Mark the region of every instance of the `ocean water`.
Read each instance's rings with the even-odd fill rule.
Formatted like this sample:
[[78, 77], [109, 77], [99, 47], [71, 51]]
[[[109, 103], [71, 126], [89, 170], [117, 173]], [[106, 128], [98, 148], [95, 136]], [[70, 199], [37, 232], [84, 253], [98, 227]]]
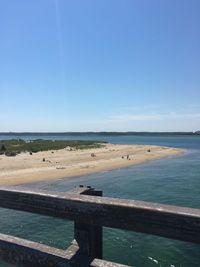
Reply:
[[[180, 135], [166, 136], [107, 136], [89, 135], [61, 136], [50, 135], [40, 137], [36, 136], [24, 136], [21, 138], [32, 139], [34, 138], [53, 139], [105, 140], [113, 143], [146, 144], [162, 145], [176, 147], [180, 147], [185, 149], [184, 155], [171, 157], [125, 168], [65, 180], [65, 179], [28, 185], [26, 187], [36, 188], [53, 191], [66, 191], [80, 184], [90, 185], [96, 188], [102, 189], [105, 196], [148, 201], [196, 208], [200, 208], [200, 136], [184, 136]], [[133, 266], [154, 267], [152, 266], [173, 267], [200, 267], [200, 245], [143, 234], [107, 228], [104, 228], [104, 259]], [[0, 232], [13, 235], [61, 248], [67, 248], [73, 238], [73, 223], [64, 220], [16, 211], [12, 211], [7, 209], [0, 209]], [[0, 261], [0, 267], [13, 266]]]

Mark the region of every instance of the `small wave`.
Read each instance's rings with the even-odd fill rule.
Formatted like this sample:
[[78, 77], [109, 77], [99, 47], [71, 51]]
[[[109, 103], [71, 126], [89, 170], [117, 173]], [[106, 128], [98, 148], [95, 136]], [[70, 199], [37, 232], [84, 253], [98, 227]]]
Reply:
[[151, 257], [148, 257], [148, 259], [149, 259], [157, 264], [159, 263], [157, 260]]

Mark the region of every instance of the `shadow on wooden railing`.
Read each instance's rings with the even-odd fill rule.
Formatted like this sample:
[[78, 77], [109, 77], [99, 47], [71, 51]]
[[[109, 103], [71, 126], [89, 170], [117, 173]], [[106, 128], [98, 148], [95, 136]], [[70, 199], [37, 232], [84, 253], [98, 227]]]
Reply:
[[36, 267], [46, 267], [50, 266], [55, 267], [88, 267], [107, 267], [116, 266], [121, 267], [126, 266], [119, 264], [102, 260], [102, 228], [103, 226], [146, 233], [179, 240], [196, 243], [200, 243], [200, 209], [186, 208], [131, 200], [127, 200], [115, 198], [102, 197], [102, 191], [87, 187], [80, 186], [66, 193], [60, 192], [52, 192], [35, 190], [19, 189], [19, 187], [0, 187], [0, 207], [19, 210], [67, 219], [74, 221], [74, 240], [69, 248], [65, 250], [54, 248], [34, 242], [2, 234], [0, 234], [0, 258], [17, 266]]

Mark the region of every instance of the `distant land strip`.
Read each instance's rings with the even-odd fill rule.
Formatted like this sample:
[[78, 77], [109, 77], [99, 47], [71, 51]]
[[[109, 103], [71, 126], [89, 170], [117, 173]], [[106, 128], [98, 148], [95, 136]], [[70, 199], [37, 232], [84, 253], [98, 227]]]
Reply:
[[90, 135], [113, 136], [133, 136], [131, 135], [139, 136], [144, 135], [142, 136], [149, 135], [155, 136], [160, 135], [166, 136], [179, 135], [185, 135], [183, 136], [192, 135], [200, 135], [200, 131], [190, 132], [137, 132], [133, 131], [121, 132], [114, 131], [110, 132], [103, 131], [101, 132], [97, 132], [89, 131], [87, 132], [0, 132], [0, 135], [5, 135], [9, 136], [18, 135], [24, 136], [23, 135], [35, 136], [40, 135], [40, 136], [45, 135], [50, 135], [48, 136], [57, 135], [61, 136], [76, 135], [85, 135], [92, 134]]

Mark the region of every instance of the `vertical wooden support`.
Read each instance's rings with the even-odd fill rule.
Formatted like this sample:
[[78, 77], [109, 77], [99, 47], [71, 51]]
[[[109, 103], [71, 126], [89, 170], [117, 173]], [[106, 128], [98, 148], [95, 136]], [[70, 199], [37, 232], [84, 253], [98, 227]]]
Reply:
[[[94, 226], [90, 224], [84, 224], [76, 222], [74, 224], [74, 237], [76, 241], [79, 248], [79, 252], [80, 254], [84, 254], [86, 255], [91, 259], [95, 258], [102, 259], [102, 226]], [[86, 195], [98, 196], [102, 196], [102, 191], [91, 188], [88, 191], [88, 187], [87, 190], [86, 190], [80, 193]]]

